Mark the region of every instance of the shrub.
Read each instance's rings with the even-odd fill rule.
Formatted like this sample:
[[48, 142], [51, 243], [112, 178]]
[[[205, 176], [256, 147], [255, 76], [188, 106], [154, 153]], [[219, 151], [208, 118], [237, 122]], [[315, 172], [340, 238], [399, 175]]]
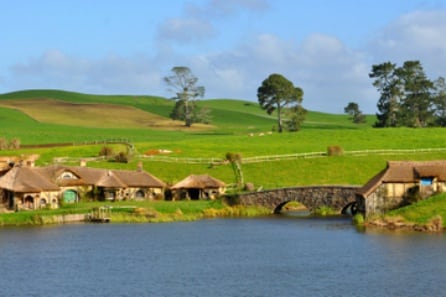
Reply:
[[0, 138], [0, 150], [4, 150], [8, 148], [8, 143], [6, 139], [4, 138]]
[[353, 223], [358, 226], [363, 226], [365, 223], [364, 215], [359, 213], [353, 216]]
[[103, 146], [100, 151], [99, 153], [99, 157], [100, 156], [110, 157], [113, 153], [113, 152], [112, 148], [107, 146]]
[[130, 161], [129, 154], [125, 152], [121, 152], [115, 156], [115, 161], [121, 163], [128, 163]]
[[164, 198], [165, 198], [163, 193], [157, 193], [156, 195], [155, 193], [154, 199], [157, 200], [164, 200]]
[[327, 149], [327, 155], [330, 156], [342, 156], [344, 151], [343, 152], [343, 148], [337, 145], [333, 145], [335, 146], [329, 146]]
[[20, 140], [16, 138], [15, 138], [13, 139], [12, 139], [9, 146], [11, 147], [9, 148], [16, 149], [20, 149]]
[[418, 202], [422, 200], [422, 197], [420, 191], [420, 187], [417, 185], [414, 186], [408, 189], [405, 195], [405, 199], [408, 204], [412, 204]]

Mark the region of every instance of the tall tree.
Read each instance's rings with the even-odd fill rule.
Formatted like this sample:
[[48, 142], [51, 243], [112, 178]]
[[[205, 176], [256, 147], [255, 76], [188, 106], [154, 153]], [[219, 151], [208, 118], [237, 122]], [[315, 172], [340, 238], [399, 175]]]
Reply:
[[377, 117], [376, 127], [396, 127], [399, 123], [400, 99], [401, 93], [400, 82], [395, 74], [396, 64], [390, 62], [386, 62], [381, 64], [372, 66], [372, 71], [369, 75], [370, 78], [374, 78], [373, 85], [380, 93], [380, 97], [377, 106], [378, 110]]
[[[302, 112], [301, 103], [303, 99], [303, 91], [300, 87], [295, 87], [293, 83], [280, 74], [272, 74], [263, 81], [261, 86], [258, 88], [257, 93], [258, 101], [262, 109], [266, 110], [268, 114], [272, 114], [275, 110], [277, 113], [278, 131], [283, 132], [283, 127], [282, 112], [285, 107], [291, 109], [294, 107], [296, 112]], [[304, 117], [301, 115], [294, 118], [294, 126], [299, 126]], [[295, 122], [299, 120], [299, 124]]]
[[[204, 96], [205, 90], [204, 86], [198, 86], [196, 85], [198, 78], [192, 74], [191, 70], [187, 67], [183, 66], [177, 66], [170, 69], [174, 73], [173, 75], [164, 77], [164, 81], [168, 86], [170, 91], [175, 92], [175, 97], [171, 98], [182, 103], [181, 105], [177, 104], [176, 107], [181, 106], [184, 108], [183, 112], [186, 127], [190, 127], [192, 125], [193, 119], [192, 115], [195, 105], [190, 103], [191, 101]], [[174, 110], [171, 114], [176, 114], [179, 112]]]
[[435, 124], [442, 127], [446, 127], [446, 83], [445, 78], [441, 77], [439, 77], [434, 83], [436, 91], [434, 97], [434, 108]]
[[404, 97], [401, 101], [401, 113], [404, 125], [412, 127], [425, 127], [433, 120], [433, 99], [434, 83], [427, 78], [425, 74], [422, 66], [419, 61], [405, 61], [402, 67], [398, 68], [395, 72], [402, 84]]
[[380, 98], [377, 105], [380, 113], [377, 114], [377, 121], [375, 126], [380, 127], [393, 127], [397, 126], [424, 127], [439, 123], [435, 120], [439, 112], [435, 109], [439, 107], [435, 97], [439, 95], [436, 92], [437, 85], [426, 77], [422, 65], [418, 60], [404, 62], [403, 67], [396, 67], [396, 65], [389, 62], [378, 65], [373, 65], [372, 72], [368, 75], [375, 79], [373, 83], [380, 93]]

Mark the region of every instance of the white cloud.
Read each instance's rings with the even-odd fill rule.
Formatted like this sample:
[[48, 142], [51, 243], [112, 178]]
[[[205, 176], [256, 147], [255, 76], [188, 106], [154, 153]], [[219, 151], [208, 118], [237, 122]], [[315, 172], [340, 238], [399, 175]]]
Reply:
[[263, 11], [269, 7], [269, 6], [266, 0], [211, 0], [207, 6], [203, 9], [206, 15], [219, 16], [225, 17], [226, 16], [230, 16], [237, 13], [239, 11], [245, 9], [251, 11]]
[[440, 10], [438, 11], [419, 11], [404, 15], [378, 32], [375, 37], [369, 45], [370, 51], [373, 56], [373, 62], [376, 63], [391, 61], [400, 65], [405, 61], [410, 60], [419, 60], [425, 68], [428, 77], [441, 75], [445, 77], [446, 61], [446, 30], [446, 10]]
[[[358, 49], [350, 48], [336, 37], [318, 33], [314, 33], [301, 40], [284, 39], [272, 33], [266, 33], [244, 39], [241, 43], [226, 51], [210, 53], [199, 57], [188, 57], [183, 59], [200, 78], [200, 82], [206, 86], [208, 97], [240, 98], [257, 101], [256, 91], [262, 80], [272, 73], [281, 73], [305, 90], [303, 106], [315, 110], [342, 113], [345, 105], [351, 101], [357, 102], [364, 113], [375, 113], [379, 95], [368, 76], [373, 64], [389, 61], [399, 63], [413, 59], [420, 60], [430, 78], [446, 75], [446, 38], [446, 10], [436, 10], [434, 11], [419, 11], [404, 15], [378, 32], [364, 48]], [[212, 1], [201, 7], [190, 7], [189, 14], [201, 19], [204, 15], [225, 17], [233, 15], [252, 5], [266, 2], [248, 1], [243, 2], [235, 1]]]
[[338, 40], [332, 37], [319, 34], [315, 34], [300, 42], [283, 40], [274, 35], [263, 34], [230, 51], [207, 56], [205, 69], [197, 75], [205, 78], [209, 97], [238, 98], [257, 101], [256, 92], [262, 81], [271, 73], [280, 73], [292, 81], [295, 85], [303, 88], [305, 93], [303, 104], [307, 109], [341, 113], [349, 101], [357, 102], [364, 112], [374, 112], [376, 102], [373, 96], [371, 83], [368, 77], [368, 66], [365, 61], [367, 57], [362, 53], [349, 49]]
[[268, 7], [267, 0], [210, 0], [199, 6], [191, 3], [186, 3], [184, 7], [183, 15], [176, 17], [167, 19], [158, 26], [157, 40], [166, 42], [171, 41], [181, 44], [191, 44], [195, 42], [203, 42], [217, 36], [217, 31], [214, 23], [218, 19], [229, 18], [245, 11], [251, 11], [256, 12], [265, 10]]
[[201, 5], [197, 5], [192, 3], [187, 3], [184, 7], [184, 14], [187, 16], [191, 16], [204, 19], [212, 20], [216, 18], [225, 18], [232, 17], [242, 12], [242, 11], [259, 12], [265, 11], [269, 7], [268, 0], [210, 0], [205, 2]]
[[122, 57], [114, 55], [110, 55], [104, 58], [96, 60], [78, 58], [66, 55], [60, 51], [54, 50], [46, 52], [39, 57], [35, 57], [24, 63], [16, 64], [11, 67], [10, 71], [11, 75], [6, 83], [16, 89], [31, 88], [51, 88], [73, 90], [81, 92], [90, 92], [107, 94], [126, 93], [131, 94], [144, 93], [148, 93], [152, 94], [151, 90], [159, 89], [160, 74], [157, 65], [154, 61], [149, 62], [149, 59], [145, 56], [137, 55], [130, 57]]
[[215, 34], [214, 29], [211, 23], [207, 21], [195, 18], [173, 18], [167, 20], [160, 25], [158, 31], [158, 40], [172, 40], [181, 43], [188, 43], [205, 40], [214, 36]]
[[24, 63], [14, 65], [11, 69], [11, 75], [8, 81], [18, 89], [29, 88], [54, 88], [106, 94], [143, 94], [158, 95], [170, 97], [162, 80], [174, 65], [188, 66], [199, 79], [199, 84], [206, 87], [206, 98], [230, 98], [257, 101], [256, 92], [262, 81], [271, 73], [280, 73], [292, 81], [295, 85], [303, 88], [305, 93], [303, 104], [307, 109], [342, 113], [345, 105], [350, 101], [358, 102], [363, 112], [373, 112], [376, 101], [370, 104], [370, 95], [371, 83], [368, 77], [368, 67], [363, 54], [349, 49], [338, 40], [332, 37], [319, 34], [312, 35], [301, 42], [281, 39], [273, 34], [262, 34], [228, 51], [196, 55], [181, 56], [170, 50], [167, 56], [161, 54], [152, 58], [144, 55], [138, 55], [127, 57], [112, 55], [96, 60], [69, 56], [59, 51], [49, 51]]
[[[302, 40], [283, 38], [276, 34], [264, 33], [249, 37], [245, 36], [231, 47], [218, 50], [195, 53], [180, 53], [172, 44], [160, 42], [154, 56], [140, 55], [127, 56], [111, 55], [97, 59], [72, 56], [60, 50], [47, 51], [41, 55], [11, 66], [8, 73], [1, 73], [0, 84], [8, 89], [43, 88], [54, 88], [96, 93], [113, 94], [147, 94], [171, 97], [161, 79], [175, 66], [188, 66], [199, 79], [199, 84], [206, 87], [206, 98], [231, 98], [257, 101], [256, 92], [262, 81], [271, 73], [280, 73], [305, 90], [303, 106], [312, 110], [341, 113], [349, 101], [357, 102], [364, 113], [375, 113], [379, 94], [372, 86], [372, 82], [368, 75], [373, 64], [389, 61], [399, 63], [411, 59], [416, 59], [421, 61], [429, 77], [446, 76], [446, 38], [446, 11], [419, 11], [401, 17], [381, 30], [364, 48], [359, 49], [349, 48], [342, 40], [330, 35], [318, 33], [311, 34]], [[214, 13], [221, 15], [233, 15], [243, 8], [264, 2], [248, 1], [243, 2], [233, 1], [227, 2], [211, 1], [194, 13], [188, 12], [184, 18], [170, 19], [170, 29], [171, 38], [181, 42], [203, 41], [215, 34], [212, 27], [213, 23], [202, 17], [202, 13], [210, 7], [216, 7]], [[183, 30], [194, 34], [177, 37]]]

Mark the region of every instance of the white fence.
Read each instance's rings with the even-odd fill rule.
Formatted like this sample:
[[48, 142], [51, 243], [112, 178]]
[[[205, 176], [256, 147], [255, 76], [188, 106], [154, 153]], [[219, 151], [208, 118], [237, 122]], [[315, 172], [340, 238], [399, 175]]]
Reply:
[[[253, 163], [258, 163], [274, 161], [278, 161], [310, 158], [323, 157], [328, 156], [326, 152], [310, 152], [306, 153], [286, 154], [279, 155], [258, 156], [242, 158], [242, 164]], [[440, 152], [446, 152], [446, 148], [427, 148], [423, 149], [389, 149], [367, 150], [348, 151], [344, 151], [343, 155], [355, 156], [370, 155], [387, 155], [406, 154], [417, 153]], [[150, 156], [142, 155], [140, 157], [154, 161], [161, 162], [179, 163], [188, 164], [213, 164], [218, 165], [227, 163], [227, 161], [223, 159], [213, 158], [188, 158], [174, 157], [155, 155]]]

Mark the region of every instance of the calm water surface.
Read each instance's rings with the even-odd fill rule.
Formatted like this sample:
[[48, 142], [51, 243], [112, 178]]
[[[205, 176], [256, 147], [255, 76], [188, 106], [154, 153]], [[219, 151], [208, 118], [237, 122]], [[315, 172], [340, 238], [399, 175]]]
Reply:
[[446, 238], [444, 234], [358, 232], [351, 224], [349, 219], [315, 219], [279, 216], [255, 219], [227, 219], [207, 220], [188, 223], [148, 224], [87, 224], [24, 228], [0, 228], [0, 296], [62, 296], [102, 297], [112, 296], [335, 296], [446, 296]]

